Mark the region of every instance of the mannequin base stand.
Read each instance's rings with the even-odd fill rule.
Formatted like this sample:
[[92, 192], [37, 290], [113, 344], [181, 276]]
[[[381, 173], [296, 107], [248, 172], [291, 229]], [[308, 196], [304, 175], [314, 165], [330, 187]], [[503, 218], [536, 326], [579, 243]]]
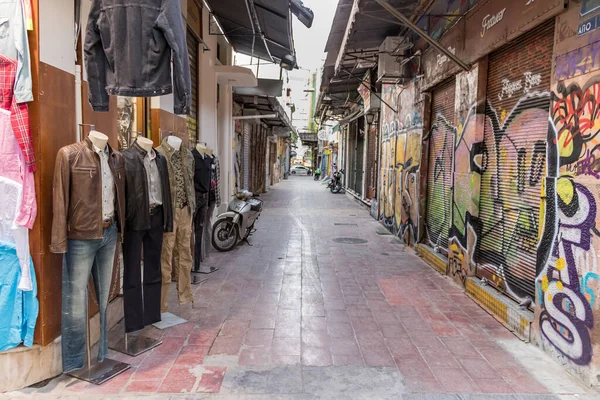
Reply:
[[188, 321], [184, 319], [169, 312], [161, 313], [161, 321], [152, 325], [155, 327], [162, 330], [178, 325], [188, 322]]
[[162, 344], [162, 340], [157, 340], [149, 338], [145, 336], [138, 335], [130, 336], [125, 332], [124, 338], [117, 343], [113, 346], [109, 346], [110, 349], [135, 357], [158, 346]]
[[219, 270], [220, 269], [212, 266], [206, 266], [202, 265], [198, 268], [194, 268], [192, 271], [192, 273], [206, 274], [210, 274]]
[[191, 284], [193, 285], [197, 285], [208, 280], [208, 278], [200, 278], [194, 275], [194, 273], [198, 273], [195, 271], [191, 271]]
[[67, 373], [67, 375], [89, 382], [96, 385], [100, 385], [129, 369], [131, 366], [128, 364], [110, 359], [106, 359], [102, 362], [93, 364], [71, 372]]

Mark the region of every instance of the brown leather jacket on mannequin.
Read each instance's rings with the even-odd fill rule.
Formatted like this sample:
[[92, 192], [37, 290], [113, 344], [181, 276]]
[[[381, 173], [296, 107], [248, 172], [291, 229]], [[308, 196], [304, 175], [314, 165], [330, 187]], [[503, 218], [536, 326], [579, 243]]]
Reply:
[[[102, 192], [102, 178], [100, 156], [94, 151], [91, 140], [87, 138], [80, 142], [60, 148], [56, 158], [53, 186], [53, 218], [50, 250], [54, 253], [65, 253], [67, 249], [67, 239], [82, 240], [103, 239]], [[125, 212], [125, 166], [122, 154], [108, 146], [109, 152], [109, 166], [112, 172], [115, 185], [115, 212], [119, 234], [123, 235]]]

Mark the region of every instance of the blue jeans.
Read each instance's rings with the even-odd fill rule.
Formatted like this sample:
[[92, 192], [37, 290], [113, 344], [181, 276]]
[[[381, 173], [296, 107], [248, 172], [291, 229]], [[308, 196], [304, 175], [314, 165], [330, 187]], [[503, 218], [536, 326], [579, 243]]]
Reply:
[[97, 299], [99, 306], [101, 331], [98, 358], [98, 362], [102, 362], [106, 356], [108, 351], [107, 340], [106, 315], [112, 276], [115, 252], [118, 232], [115, 224], [103, 230], [103, 239], [87, 240], [68, 240], [68, 247], [63, 259], [62, 286], [62, 358], [63, 372], [68, 372], [82, 368], [85, 362], [86, 352], [86, 322], [88, 302], [88, 285], [90, 272], [92, 272]]

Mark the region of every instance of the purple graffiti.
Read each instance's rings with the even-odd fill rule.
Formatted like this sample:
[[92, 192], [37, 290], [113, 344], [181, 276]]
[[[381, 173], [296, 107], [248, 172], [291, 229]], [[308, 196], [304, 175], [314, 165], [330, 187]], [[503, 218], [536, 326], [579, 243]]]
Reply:
[[585, 151], [585, 155], [582, 156], [581, 159], [574, 164], [567, 165], [567, 170], [577, 175], [587, 175], [595, 177], [596, 179], [600, 179], [600, 155], [597, 153], [600, 152], [600, 145], [593, 148], [595, 149]]
[[543, 301], [544, 309], [540, 317], [540, 327], [545, 338], [560, 352], [577, 364], [586, 366], [592, 359], [592, 349], [589, 329], [593, 328], [593, 316], [590, 304], [581, 292], [578, 270], [586, 266], [580, 265], [591, 248], [591, 233], [596, 217], [596, 204], [592, 193], [582, 185], [567, 178], [560, 178], [556, 183], [557, 197], [556, 195], [558, 224], [551, 256], [546, 265], [546, 270], [542, 277]]
[[567, 79], [584, 74], [593, 70], [600, 65], [600, 41], [597, 41], [588, 45], [559, 56], [556, 59], [556, 79], [561, 80]]

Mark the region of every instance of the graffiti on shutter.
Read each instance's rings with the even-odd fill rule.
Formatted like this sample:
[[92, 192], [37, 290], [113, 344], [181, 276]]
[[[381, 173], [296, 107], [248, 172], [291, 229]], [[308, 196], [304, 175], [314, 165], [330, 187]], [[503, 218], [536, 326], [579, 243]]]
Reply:
[[475, 256], [477, 275], [488, 279], [492, 284], [518, 300], [535, 299], [536, 262], [539, 226], [540, 199], [546, 162], [546, 143], [548, 135], [548, 116], [550, 105], [550, 95], [549, 91], [551, 74], [554, 24], [552, 19], [490, 55], [485, 113], [484, 140], [482, 144], [481, 177], [477, 247]]
[[454, 150], [456, 131], [454, 126], [455, 110], [455, 80], [451, 79], [433, 90], [431, 108], [431, 121], [432, 125], [428, 135], [429, 145], [428, 173], [427, 178], [427, 205], [425, 222], [428, 244], [443, 254], [447, 255], [449, 231], [452, 219], [452, 193]]

